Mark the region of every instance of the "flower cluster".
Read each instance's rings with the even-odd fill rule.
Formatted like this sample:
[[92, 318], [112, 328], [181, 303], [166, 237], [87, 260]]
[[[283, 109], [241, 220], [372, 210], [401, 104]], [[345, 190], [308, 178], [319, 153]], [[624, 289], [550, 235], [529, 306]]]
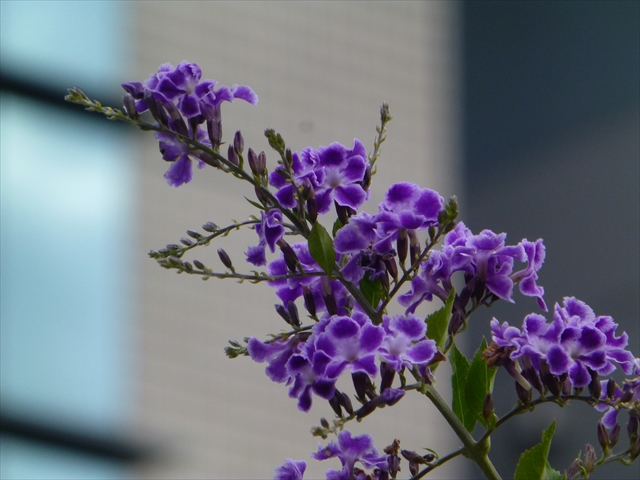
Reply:
[[[407, 308], [407, 312], [413, 312], [419, 304], [425, 301], [431, 301], [434, 295], [445, 301], [452, 289], [452, 275], [459, 270], [465, 274], [465, 287], [457, 299], [463, 299], [462, 309], [470, 298], [482, 299], [487, 293], [501, 299], [511, 302], [514, 284], [519, 282], [521, 294], [537, 297], [539, 306], [546, 312], [547, 308], [543, 299], [544, 289], [536, 284], [537, 272], [542, 266], [545, 256], [545, 248], [541, 239], [534, 242], [523, 239], [519, 244], [511, 246], [505, 244], [506, 233], [497, 234], [489, 230], [484, 230], [476, 236], [460, 221], [453, 230], [446, 235], [441, 250], [432, 251], [427, 261], [422, 263], [419, 274], [411, 281], [411, 290], [398, 298], [399, 303]], [[528, 263], [524, 269], [513, 272], [515, 260]]]
[[577, 389], [585, 387], [592, 382], [592, 371], [599, 375], [609, 375], [616, 369], [614, 362], [620, 365], [625, 374], [630, 374], [634, 367], [635, 357], [626, 349], [629, 336], [625, 333], [616, 337], [615, 332], [618, 326], [610, 316], [596, 316], [591, 308], [583, 302], [571, 297], [566, 297], [562, 306], [556, 304], [553, 315], [553, 321], [549, 324], [543, 316], [536, 314], [530, 314], [525, 318], [521, 329], [511, 326], [506, 322], [501, 324], [494, 318], [491, 323], [493, 343], [507, 353], [512, 361], [521, 358], [527, 365], [531, 364], [537, 373], [544, 380], [549, 378], [549, 374], [557, 376], [567, 375], [571, 385]]
[[[330, 469], [326, 473], [326, 480], [361, 480], [370, 479], [381, 480], [389, 478], [388, 471], [394, 468], [395, 455], [384, 454], [380, 455], [374, 445], [372, 436], [366, 434], [353, 436], [350, 432], [345, 430], [339, 433], [337, 442], [331, 442], [325, 446], [319, 445], [318, 451], [310, 456], [317, 460], [324, 460], [332, 458], [338, 458], [343, 466], [341, 470]], [[276, 475], [273, 480], [302, 480], [306, 466], [306, 462], [287, 459], [285, 465], [276, 468]], [[360, 468], [355, 463], [359, 463], [366, 469], [373, 470], [372, 474], [368, 475]]]
[[[236, 85], [232, 87], [218, 86], [216, 80], [207, 80], [201, 81], [202, 73], [199, 65], [183, 61], [175, 67], [167, 63], [160, 66], [157, 74], [153, 74], [144, 82], [126, 82], [121, 85], [126, 92], [124, 103], [130, 117], [134, 117], [148, 110], [163, 128], [196, 141], [215, 150], [220, 146], [222, 134], [220, 105], [224, 101], [231, 102], [237, 98], [244, 100], [253, 105], [257, 104], [258, 98], [250, 87]], [[160, 150], [165, 160], [172, 163], [165, 175], [168, 184], [177, 187], [192, 180], [191, 156], [198, 159], [200, 169], [205, 165], [202, 159], [204, 152], [192, 149], [173, 135], [156, 131], [156, 137], [160, 143]]]
[[[293, 335], [285, 341], [278, 340], [270, 343], [264, 343], [254, 337], [249, 340], [248, 351], [252, 359], [258, 362], [269, 362], [265, 372], [274, 381], [291, 385], [289, 395], [293, 398], [298, 398], [298, 408], [303, 411], [309, 411], [312, 401], [311, 392], [330, 401], [336, 396], [335, 382], [346, 369], [357, 379], [360, 373], [370, 378], [388, 368], [398, 372], [415, 365], [425, 367], [437, 357], [437, 348], [434, 341], [426, 338], [426, 326], [424, 320], [412, 315], [406, 316], [398, 315], [393, 317], [385, 316], [382, 326], [375, 326], [367, 316], [359, 312], [353, 312], [352, 316], [326, 316], [308, 332]], [[385, 387], [380, 396], [372, 395], [378, 403], [387, 405], [398, 401], [405, 392]], [[377, 364], [378, 357], [382, 360], [382, 365]]]

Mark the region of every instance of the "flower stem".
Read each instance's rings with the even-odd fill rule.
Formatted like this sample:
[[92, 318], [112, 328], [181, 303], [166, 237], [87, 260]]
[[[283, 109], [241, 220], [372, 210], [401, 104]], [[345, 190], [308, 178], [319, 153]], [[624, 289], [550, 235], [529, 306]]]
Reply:
[[476, 463], [488, 480], [500, 480], [501, 478], [499, 474], [488, 457], [488, 450], [486, 447], [486, 442], [476, 442], [434, 387], [430, 385], [425, 385], [424, 390], [425, 395], [431, 400], [434, 405], [447, 421], [463, 444], [466, 450], [466, 456]]

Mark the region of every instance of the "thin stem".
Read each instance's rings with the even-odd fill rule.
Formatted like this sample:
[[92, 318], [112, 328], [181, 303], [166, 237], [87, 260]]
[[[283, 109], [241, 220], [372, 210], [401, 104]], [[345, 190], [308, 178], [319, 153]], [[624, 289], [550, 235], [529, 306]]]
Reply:
[[427, 396], [449, 424], [463, 444], [466, 455], [477, 464], [488, 480], [497, 480], [501, 479], [499, 474], [488, 457], [486, 449], [485, 442], [476, 442], [434, 387], [430, 385], [425, 385], [424, 393]]

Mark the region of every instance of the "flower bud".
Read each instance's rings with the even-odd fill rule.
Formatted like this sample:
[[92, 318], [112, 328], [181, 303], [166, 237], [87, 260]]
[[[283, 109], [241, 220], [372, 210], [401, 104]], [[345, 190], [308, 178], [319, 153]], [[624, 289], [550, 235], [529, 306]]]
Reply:
[[281, 251], [283, 255], [285, 263], [287, 267], [290, 272], [295, 273], [299, 262], [297, 255], [293, 249], [285, 240], [281, 238], [276, 242]]
[[416, 262], [420, 254], [420, 242], [414, 230], [409, 230], [408, 233], [410, 245], [410, 261], [412, 265]]
[[528, 390], [522, 386], [519, 382], [515, 381], [515, 386], [518, 397], [522, 403], [526, 406], [530, 404], [532, 396], [531, 389]]
[[254, 187], [254, 191], [256, 195], [256, 197], [260, 202], [261, 204], [265, 206], [269, 206], [271, 203], [271, 201], [266, 193], [259, 187]]
[[183, 238], [180, 238], [180, 242], [186, 246], [191, 246], [195, 243], [190, 239], [185, 237], [181, 237]]
[[398, 255], [399, 260], [401, 265], [404, 266], [408, 251], [408, 247], [409, 243], [406, 229], [400, 228], [398, 232], [397, 244], [396, 244]]
[[310, 188], [306, 203], [307, 211], [309, 220], [313, 225], [317, 221], [318, 211], [318, 204], [316, 199], [315, 194], [312, 188]]
[[619, 439], [620, 435], [621, 427], [619, 423], [616, 423], [609, 433], [609, 443], [611, 448], [615, 447]]
[[283, 305], [279, 304], [275, 304], [274, 306], [275, 308], [277, 313], [284, 319], [287, 324], [292, 325], [292, 322], [288, 312]]
[[425, 458], [424, 458], [416, 452], [403, 449], [400, 453], [408, 462], [416, 464], [426, 464], [427, 462]]
[[601, 396], [602, 392], [602, 387], [597, 372], [593, 371], [594, 370], [588, 369], [591, 376], [591, 381], [588, 387], [591, 394], [594, 399], [599, 400]]
[[630, 389], [623, 391], [622, 395], [619, 401], [622, 403], [630, 403], [633, 398], [634, 394], [634, 390]]
[[211, 222], [207, 222], [203, 225], [202, 226], [203, 230], [204, 230], [211, 233], [215, 232], [219, 228], [215, 223]]
[[614, 399], [616, 387], [616, 383], [614, 379], [610, 378], [607, 383], [607, 396], [610, 400]]
[[384, 262], [388, 272], [390, 273], [392, 278], [394, 279], [394, 283], [398, 281], [398, 270], [396, 262], [394, 257], [392, 256], [385, 256], [383, 259]]
[[151, 91], [145, 89], [144, 94], [144, 100], [153, 118], [161, 124], [165, 126], [169, 126], [168, 118], [166, 112], [162, 106], [157, 102]]
[[303, 292], [303, 296], [304, 302], [305, 307], [311, 316], [316, 316], [316, 309], [315, 300], [313, 294], [309, 286], [303, 286], [302, 288]]
[[606, 428], [602, 422], [599, 422], [597, 426], [597, 438], [600, 445], [603, 451], [609, 451], [610, 440]]
[[219, 257], [224, 266], [230, 270], [234, 270], [231, 259], [224, 249], [221, 248], [217, 250], [217, 252]]
[[261, 176], [260, 173], [258, 156], [255, 153], [252, 148], [248, 148], [248, 160], [249, 166], [252, 172], [255, 176]]
[[323, 428], [327, 429], [330, 428], [330, 424], [329, 423], [325, 418], [321, 418], [320, 422]]
[[381, 362], [380, 367], [381, 381], [380, 386], [380, 390], [382, 394], [386, 389], [390, 388], [393, 382], [396, 373], [394, 369], [386, 362]]
[[301, 323], [299, 317], [298, 310], [296, 305], [293, 301], [289, 301], [287, 305], [287, 310], [291, 319], [292, 325], [296, 327], [300, 327]]
[[540, 373], [540, 377], [542, 382], [549, 390], [553, 396], [558, 397], [560, 394], [560, 387], [555, 376], [551, 374], [549, 366], [544, 359], [539, 359]]
[[349, 415], [353, 414], [354, 411], [352, 405], [351, 401], [348, 395], [343, 392], [338, 392], [340, 393], [339, 398], [340, 405], [346, 410]]
[[140, 115], [137, 109], [135, 104], [135, 100], [131, 94], [127, 93], [123, 98], [123, 105], [128, 117], [133, 120], [139, 119]]
[[193, 263], [195, 267], [201, 270], [204, 270], [205, 268], [204, 264], [201, 262], [197, 260], [193, 260]]
[[596, 465], [597, 461], [597, 456], [594, 448], [591, 444], [587, 444], [585, 448], [584, 463], [585, 468], [589, 473], [593, 471]]
[[331, 287], [331, 283], [330, 279], [326, 276], [321, 276], [321, 285], [325, 306], [330, 316], [337, 315], [338, 313], [338, 309], [334, 295]]
[[[342, 409], [340, 404], [339, 395], [340, 397], [340, 392], [336, 389], [334, 393], [334, 395], [329, 401], [330, 406], [338, 417], [342, 417], [343, 416]], [[327, 422], [327, 426], [324, 428], [329, 428]]]
[[370, 398], [374, 398], [375, 394], [371, 380], [367, 374], [363, 372], [356, 372], [352, 374], [352, 379], [355, 391], [359, 401], [363, 403], [366, 402], [367, 395]]
[[343, 225], [347, 225], [349, 220], [351, 207], [339, 205], [335, 200], [334, 204], [338, 218], [342, 224]]
[[240, 163], [239, 158], [237, 154], [232, 145], [228, 146], [227, 156], [227, 160], [231, 163], [236, 166], [239, 166]]
[[583, 477], [581, 467], [582, 469], [582, 462], [580, 458], [576, 458], [569, 467], [566, 471], [566, 476], [567, 480], [577, 480]]
[[235, 133], [234, 137], [233, 148], [237, 155], [241, 155], [243, 153], [244, 145], [244, 140], [242, 135], [240, 131], [239, 130]]
[[521, 357], [524, 368], [523, 369], [522, 374], [529, 382], [534, 388], [540, 392], [540, 395], [543, 395], [543, 387], [539, 376], [537, 372], [533, 366], [530, 356], [528, 354]]
[[212, 145], [213, 150], [217, 151], [222, 142], [222, 131], [221, 122], [215, 119], [211, 119], [206, 121], [208, 137]]

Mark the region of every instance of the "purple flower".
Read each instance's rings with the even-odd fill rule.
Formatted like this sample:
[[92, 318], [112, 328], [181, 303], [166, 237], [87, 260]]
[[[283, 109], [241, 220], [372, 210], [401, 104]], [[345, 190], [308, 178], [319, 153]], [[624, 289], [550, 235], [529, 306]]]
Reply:
[[305, 461], [301, 461], [286, 459], [286, 463], [284, 465], [280, 466], [275, 469], [276, 473], [272, 480], [302, 480], [307, 465]]
[[530, 357], [534, 367], [540, 372], [540, 362], [545, 361], [549, 366], [550, 372], [555, 375], [567, 373], [574, 388], [581, 388], [587, 386], [591, 380], [589, 368], [600, 375], [607, 375], [616, 369], [613, 362], [618, 363], [626, 374], [632, 373], [635, 357], [625, 349], [629, 336], [625, 333], [618, 337], [614, 336], [618, 325], [608, 316], [596, 317], [592, 309], [582, 302], [572, 297], [566, 297], [562, 308], [556, 303], [552, 323], [548, 324], [545, 318], [537, 314], [531, 314], [525, 317], [521, 331], [504, 323], [501, 326], [496, 318], [491, 321], [494, 342], [499, 345], [513, 349], [509, 357], [514, 360], [526, 355]]
[[387, 455], [380, 456], [373, 443], [373, 438], [367, 434], [352, 436], [350, 432], [346, 430], [338, 433], [338, 442], [331, 442], [325, 447], [319, 446], [318, 451], [310, 456], [318, 460], [323, 460], [336, 457], [340, 459], [343, 469], [340, 471], [331, 470], [327, 471], [327, 479], [349, 480], [353, 478], [355, 463], [360, 462], [366, 469], [372, 469], [376, 468], [384, 472], [388, 471]]
[[353, 373], [360, 372], [366, 373], [371, 376], [376, 376], [378, 369], [375, 362], [376, 355], [384, 337], [383, 327], [375, 326], [367, 316], [358, 312], [354, 312], [353, 317], [339, 316], [332, 317], [323, 324], [318, 324], [317, 328], [318, 334], [315, 340], [315, 347], [318, 352], [322, 352], [330, 360], [324, 373], [328, 378], [337, 379], [346, 367]]
[[[616, 384], [612, 401], [616, 403], [620, 402], [624, 395], [626, 403], [631, 403], [640, 402], [640, 359], [635, 359], [638, 366], [635, 371], [636, 377], [632, 379], [628, 379], [624, 381], [622, 389]], [[617, 422], [618, 409], [613, 406], [609, 406], [604, 404], [598, 404], [594, 406], [597, 410], [606, 412], [601, 419], [602, 423], [609, 429], [613, 428]], [[602, 381], [602, 390], [601, 401], [607, 398], [607, 381]]]
[[279, 210], [273, 209], [267, 212], [261, 211], [261, 222], [256, 224], [255, 229], [259, 239], [259, 245], [254, 247], [249, 247], [249, 251], [245, 252], [248, 261], [256, 266], [261, 266], [266, 264], [265, 250], [267, 245], [271, 252], [275, 252], [276, 243], [284, 236], [285, 229], [282, 223], [282, 214]]
[[[292, 169], [294, 174], [293, 182], [299, 186], [307, 185], [313, 189], [317, 202], [318, 212], [322, 214], [329, 211], [334, 200], [340, 205], [357, 210], [368, 197], [368, 192], [364, 190], [361, 184], [364, 178], [367, 166], [365, 148], [358, 139], [354, 139], [354, 144], [352, 150], [336, 142], [326, 147], [322, 147], [318, 150], [308, 147], [300, 153], [294, 153]], [[278, 172], [280, 168], [270, 174], [270, 184], [279, 190], [275, 195], [283, 207], [292, 208], [296, 205], [295, 194], [295, 187]]]
[[[506, 234], [496, 234], [488, 229], [475, 236], [461, 221], [452, 231], [447, 234], [441, 250], [431, 252], [426, 261], [422, 263], [420, 273], [412, 280], [410, 291], [398, 297], [399, 303], [407, 308], [407, 312], [412, 313], [423, 300], [431, 301], [433, 294], [445, 301], [453, 287], [451, 278], [454, 273], [460, 271], [465, 273], [466, 287], [457, 297], [469, 299], [473, 296], [479, 298], [487, 291], [501, 299], [512, 302], [513, 284], [520, 282], [520, 290], [524, 295], [537, 297], [539, 305], [546, 311], [546, 305], [543, 300], [544, 289], [536, 284], [537, 272], [541, 267], [546, 253], [541, 239], [533, 242], [524, 239], [517, 245], [510, 246], [505, 244]], [[513, 274], [515, 260], [527, 262], [527, 267]]]
[[[286, 306], [289, 301], [294, 301], [303, 295], [306, 288], [312, 297], [318, 314], [326, 313], [325, 294], [322, 288], [321, 275], [312, 275], [301, 278], [294, 278], [269, 282], [270, 286], [276, 288], [276, 294]], [[304, 271], [308, 273], [323, 273], [322, 269], [311, 256], [306, 242], [291, 245]], [[351, 296], [339, 280], [333, 280], [328, 285], [332, 296], [335, 301], [339, 314], [346, 314]], [[267, 270], [270, 276], [279, 276], [289, 274], [283, 255], [281, 257], [269, 263]], [[264, 248], [260, 249], [264, 255]]]
[[380, 355], [395, 371], [399, 372], [405, 367], [410, 368], [414, 365], [426, 365], [433, 359], [437, 352], [437, 348], [434, 341], [426, 338], [426, 323], [420, 318], [411, 314], [407, 316], [397, 315], [391, 317], [384, 315], [382, 325], [385, 331], [385, 336], [380, 351]]
[[[164, 177], [170, 186], [177, 187], [192, 180], [192, 161], [190, 157], [194, 152], [170, 134], [155, 131], [154, 136], [159, 142], [160, 151], [165, 161], [172, 162]], [[206, 133], [199, 127], [196, 134], [198, 141], [209, 146], [211, 144], [206, 137]], [[204, 168], [205, 163], [198, 159], [198, 168]]]
[[268, 365], [265, 371], [267, 375], [272, 381], [280, 383], [288, 382], [292, 379], [286, 369], [286, 365], [291, 356], [300, 350], [301, 338], [297, 336], [293, 336], [285, 341], [278, 340], [270, 343], [264, 343], [252, 336], [248, 343], [247, 349], [251, 359], [259, 363], [268, 362]]

